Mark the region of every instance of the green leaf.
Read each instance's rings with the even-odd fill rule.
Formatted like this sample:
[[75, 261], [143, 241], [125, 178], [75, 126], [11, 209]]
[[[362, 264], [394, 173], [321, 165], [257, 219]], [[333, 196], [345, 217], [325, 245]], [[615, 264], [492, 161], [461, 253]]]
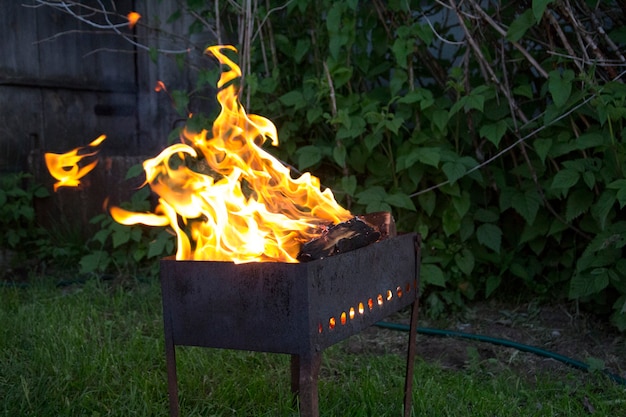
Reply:
[[424, 164], [432, 166], [436, 168], [438, 167], [440, 160], [440, 149], [431, 147], [424, 147], [419, 149], [419, 153], [418, 151], [417, 159]]
[[449, 119], [449, 115], [448, 111], [442, 109], [438, 109], [433, 112], [431, 120], [435, 127], [437, 127], [440, 132], [444, 132], [446, 128]]
[[327, 29], [331, 34], [335, 34], [339, 32], [341, 28], [341, 22], [342, 14], [344, 10], [344, 4], [341, 2], [335, 2], [328, 12], [326, 16], [326, 25]]
[[482, 137], [484, 137], [492, 143], [498, 148], [499, 144], [507, 129], [507, 124], [505, 120], [500, 120], [495, 123], [483, 125], [479, 132]]
[[92, 238], [94, 241], [98, 242], [102, 245], [104, 245], [110, 234], [111, 233], [111, 229], [107, 228], [103, 228], [95, 233]]
[[353, 196], [356, 190], [357, 186], [357, 180], [355, 175], [351, 175], [349, 176], [345, 176], [341, 178], [341, 185], [344, 192], [349, 195]]
[[541, 197], [540, 197], [536, 189], [530, 189], [523, 193], [519, 192], [512, 196], [511, 201], [512, 206], [525, 220], [529, 224], [533, 224], [538, 211], [542, 203]]
[[538, 23], [540, 22], [547, 6], [549, 4], [553, 2], [553, 0], [532, 0], [532, 7], [533, 15], [537, 24]]
[[333, 158], [337, 164], [338, 166], [343, 167], [345, 166], [346, 160], [346, 147], [341, 144], [338, 145], [333, 148]]
[[471, 203], [470, 195], [468, 191], [463, 191], [460, 197], [452, 197], [452, 202], [458, 214], [461, 219], [467, 213], [470, 207]]
[[391, 49], [394, 55], [396, 62], [400, 68], [407, 68], [407, 59], [408, 55], [412, 52], [413, 47], [412, 40], [409, 40], [401, 38], [397, 38], [394, 43]]
[[474, 220], [479, 222], [486, 223], [491, 223], [495, 222], [499, 219], [499, 215], [495, 211], [482, 208], [480, 208], [475, 212], [474, 216]]
[[341, 48], [343, 46], [349, 41], [349, 36], [346, 34], [334, 34], [329, 41], [329, 52], [331, 57], [335, 60], [339, 60]]
[[442, 223], [443, 229], [446, 235], [446, 236], [450, 236], [460, 230], [461, 224], [461, 218], [457, 212], [452, 206], [448, 206], [442, 213]]
[[476, 231], [476, 234], [478, 242], [487, 247], [491, 249], [497, 253], [500, 253], [501, 241], [502, 235], [502, 231], [496, 224], [486, 223], [479, 226]]
[[300, 170], [304, 170], [320, 162], [322, 158], [322, 154], [321, 150], [317, 147], [312, 145], [308, 145], [298, 149], [296, 152], [298, 162], [298, 166]]
[[616, 200], [615, 192], [606, 190], [599, 197], [597, 202], [592, 206], [590, 211], [592, 216], [598, 223], [601, 229], [604, 230], [606, 226], [606, 222], [607, 218], [613, 207]]
[[90, 273], [105, 270], [108, 265], [109, 261], [109, 256], [107, 252], [103, 251], [95, 251], [91, 253], [82, 257], [80, 261], [80, 269], [81, 273]]
[[132, 166], [128, 169], [128, 170], [125, 177], [126, 180], [140, 176], [144, 171], [143, 165], [141, 164], [136, 164]]
[[387, 196], [387, 192], [383, 187], [379, 186], [375, 186], [367, 189], [356, 194], [357, 199], [359, 204], [369, 204], [374, 202], [379, 203], [385, 200]]
[[591, 205], [593, 200], [593, 196], [589, 190], [579, 189], [572, 192], [568, 197], [566, 205], [565, 221], [570, 222], [588, 210]]
[[171, 240], [171, 236], [164, 233], [160, 233], [155, 240], [149, 243], [147, 258], [162, 257], [169, 255], [167, 252], [167, 248], [168, 244]]
[[175, 90], [171, 92], [171, 96], [177, 113], [181, 116], [187, 117], [188, 115], [189, 96], [187, 92], [182, 90]]
[[607, 268], [595, 268], [588, 272], [580, 273], [576, 273], [572, 278], [570, 282], [569, 295], [570, 300], [599, 293], [609, 285], [609, 274]]
[[548, 89], [553, 99], [554, 103], [557, 108], [561, 108], [565, 105], [571, 94], [574, 76], [574, 72], [571, 70], [560, 71], [558, 70], [554, 70], [549, 72]]
[[411, 199], [407, 194], [401, 193], [389, 194], [384, 201], [393, 206], [407, 209], [412, 211], [416, 211], [416, 207]]
[[158, 62], [159, 52], [158, 54], [158, 49], [154, 47], [149, 47], [149, 49], [148, 54], [151, 61], [155, 64], [159, 63]]
[[434, 285], [440, 286], [445, 288], [445, 278], [442, 270], [437, 266], [433, 264], [422, 264], [420, 270], [420, 277], [422, 282], [427, 285], [429, 284]]
[[[50, 195], [49, 191], [45, 188], [41, 186], [38, 186], [34, 191], [34, 197], [38, 198], [42, 198], [49, 197]], [[0, 207], [3, 203], [1, 201], [1, 196], [0, 199]]]
[[594, 172], [590, 171], [586, 171], [582, 172], [583, 180], [587, 186], [590, 190], [595, 186], [596, 182], [596, 180]]
[[507, 32], [506, 37], [510, 42], [515, 42], [521, 39], [525, 34], [527, 30], [535, 24], [535, 18], [532, 9], [527, 9], [512, 22]]
[[[432, 166], [437, 168], [439, 164], [441, 155], [439, 148], [429, 147], [412, 147], [408, 154], [404, 153], [398, 156], [397, 171], [410, 168], [417, 162]], [[367, 137], [365, 141], [367, 142]]]
[[366, 136], [364, 140], [365, 145], [368, 151], [371, 152], [383, 139], [384, 138], [382, 132], [375, 132]]
[[401, 117], [395, 116], [393, 117], [385, 120], [384, 123], [385, 127], [390, 131], [397, 135], [405, 120]]
[[617, 190], [616, 198], [620, 205], [620, 209], [624, 208], [626, 204], [626, 179], [621, 179], [612, 182], [607, 185], [607, 189], [613, 189]]
[[552, 189], [557, 190], [567, 190], [573, 186], [577, 183], [580, 177], [580, 173], [572, 169], [561, 169], [554, 177], [551, 186]]
[[294, 55], [293, 55], [295, 62], [299, 64], [302, 60], [309, 50], [310, 46], [310, 42], [309, 38], [300, 38], [297, 42], [294, 51]]
[[307, 110], [307, 123], [312, 124], [318, 120], [323, 114], [323, 109], [319, 107], [312, 107]]
[[467, 96], [467, 100], [465, 101], [464, 110], [467, 111], [474, 109], [483, 112], [484, 108], [485, 96], [481, 94], [474, 94], [473, 90], [472, 93]]
[[425, 211], [428, 216], [432, 215], [435, 209], [436, 205], [436, 193], [432, 192], [427, 192], [418, 196], [418, 202], [421, 208]]
[[443, 164], [442, 169], [450, 183], [453, 184], [459, 179], [465, 175], [466, 169], [465, 165], [459, 162], [447, 162]]
[[501, 282], [501, 277], [499, 276], [498, 276], [493, 275], [489, 276], [486, 282], [485, 289], [485, 298], [487, 298], [500, 286]]
[[464, 249], [460, 252], [455, 254], [454, 258], [456, 266], [465, 274], [470, 276], [474, 268], [475, 264], [475, 259], [473, 254], [469, 249]]
[[123, 229], [114, 230], [112, 234], [113, 247], [116, 248], [126, 243], [130, 240], [131, 235], [130, 231], [130, 227], [125, 226]]
[[293, 90], [279, 97], [279, 101], [283, 104], [287, 106], [293, 107], [297, 109], [304, 107], [305, 101], [304, 97], [301, 91], [297, 90]]

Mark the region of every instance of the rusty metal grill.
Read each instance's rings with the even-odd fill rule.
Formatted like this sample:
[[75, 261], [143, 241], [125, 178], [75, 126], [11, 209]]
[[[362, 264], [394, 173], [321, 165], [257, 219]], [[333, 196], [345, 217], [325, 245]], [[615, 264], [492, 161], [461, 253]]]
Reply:
[[316, 417], [319, 413], [317, 393], [317, 382], [321, 356], [324, 349], [359, 332], [405, 307], [412, 305], [411, 326], [408, 344], [407, 371], [405, 383], [405, 416], [410, 414], [411, 390], [419, 282], [420, 248], [419, 235], [407, 234], [385, 240], [354, 251], [306, 263], [258, 263], [236, 264], [225, 262], [161, 260], [161, 279], [170, 407], [170, 416], [179, 416], [175, 352], [175, 345], [197, 346], [290, 354], [292, 359], [292, 391], [299, 396], [301, 417]]

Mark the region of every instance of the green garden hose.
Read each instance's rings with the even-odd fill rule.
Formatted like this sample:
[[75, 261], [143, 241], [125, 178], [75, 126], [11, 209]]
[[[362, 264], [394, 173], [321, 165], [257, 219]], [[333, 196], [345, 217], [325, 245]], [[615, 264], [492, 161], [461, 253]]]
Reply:
[[[490, 343], [500, 346], [515, 348], [519, 351], [533, 353], [540, 356], [554, 359], [575, 368], [586, 372], [590, 372], [590, 365], [585, 363], [556, 353], [532, 346], [504, 339], [487, 336], [456, 331], [417, 327], [417, 333], [420, 334], [434, 336], [452, 337]], [[388, 329], [408, 332], [410, 329], [409, 325], [386, 322], [378, 322], [375, 326]], [[604, 374], [613, 381], [626, 386], [626, 379], [620, 376], [603, 369]]]

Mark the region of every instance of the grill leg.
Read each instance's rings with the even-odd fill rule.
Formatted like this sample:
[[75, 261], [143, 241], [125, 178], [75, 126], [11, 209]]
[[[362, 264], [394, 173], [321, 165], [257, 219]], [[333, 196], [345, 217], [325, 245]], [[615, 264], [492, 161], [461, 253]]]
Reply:
[[415, 239], [415, 257], [416, 263], [415, 295], [415, 299], [411, 306], [411, 313], [409, 333], [409, 340], [407, 356], [407, 361], [405, 381], [404, 406], [404, 417], [410, 417], [412, 409], [412, 393], [416, 344], [419, 303], [420, 274], [421, 258], [421, 235], [417, 235]]
[[418, 299], [416, 299], [412, 305], [411, 310], [411, 314], [409, 334], [409, 341], [407, 355], [407, 361], [405, 381], [404, 404], [404, 417], [410, 417], [412, 409], [412, 393], [414, 370], [415, 355], [418, 312]]
[[173, 342], [166, 337], [165, 349], [166, 357], [166, 362], [168, 385], [169, 407], [170, 413], [170, 417], [179, 417], [180, 413], [178, 398], [176, 364], [175, 347]]
[[294, 396], [294, 401], [299, 400], [300, 417], [319, 417], [318, 384], [319, 372], [322, 353], [320, 352], [309, 355], [291, 355], [291, 389]]

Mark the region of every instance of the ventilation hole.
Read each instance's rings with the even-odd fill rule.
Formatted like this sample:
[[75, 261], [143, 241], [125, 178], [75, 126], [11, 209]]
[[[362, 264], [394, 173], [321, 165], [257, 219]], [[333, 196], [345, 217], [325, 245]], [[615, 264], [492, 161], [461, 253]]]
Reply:
[[318, 326], [318, 333], [322, 334], [321, 333], [323, 332], [323, 327], [321, 323], [319, 323]]
[[358, 307], [358, 311], [360, 315], [364, 314], [364, 305], [363, 303], [359, 303]]
[[347, 317], [346, 312], [342, 312], [340, 318], [341, 324], [344, 325], [345, 325], [347, 321]]
[[336, 321], [334, 317], [331, 317], [329, 320], [329, 328], [330, 330], [334, 329], [336, 325]]
[[403, 294], [403, 291], [401, 287], [399, 285], [396, 290], [397, 292], [398, 297], [401, 298], [402, 298]]
[[386, 297], [388, 301], [392, 299], [393, 295], [392, 291], [390, 290], [388, 290], [387, 293]]
[[381, 306], [383, 305], [383, 298], [382, 294], [379, 294], [377, 298], [378, 305]]
[[352, 306], [349, 311], [349, 317], [351, 320], [354, 319], [355, 315], [355, 310]]
[[374, 305], [373, 300], [371, 297], [369, 300], [368, 298], [368, 307], [370, 311], [372, 310]]

